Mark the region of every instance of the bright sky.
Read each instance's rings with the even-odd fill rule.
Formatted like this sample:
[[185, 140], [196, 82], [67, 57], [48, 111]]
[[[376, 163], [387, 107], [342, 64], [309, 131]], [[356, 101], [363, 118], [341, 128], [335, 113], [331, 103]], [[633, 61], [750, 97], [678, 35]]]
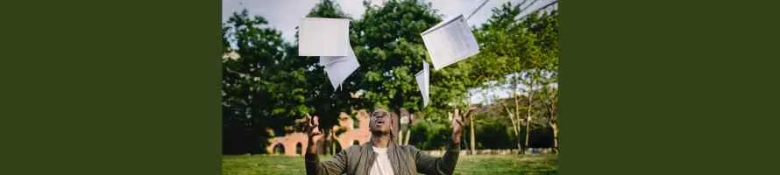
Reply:
[[[293, 42], [295, 32], [295, 28], [305, 16], [320, 0], [222, 0], [222, 21], [226, 22], [233, 12], [239, 12], [246, 8], [251, 15], [260, 15], [267, 19], [271, 27], [281, 31], [284, 39], [289, 42]], [[482, 0], [422, 0], [425, 2], [431, 2], [434, 9], [438, 10], [438, 13], [444, 15], [444, 18], [459, 14], [469, 15], [473, 9], [477, 7]], [[557, 0], [489, 0], [486, 5], [477, 12], [468, 22], [471, 26], [480, 25], [488, 19], [492, 13], [491, 9], [510, 1], [514, 4], [518, 4], [525, 1], [529, 5], [528, 10], [538, 9]], [[360, 18], [365, 10], [362, 4], [363, 0], [335, 0], [341, 7], [342, 11], [349, 15], [354, 19]], [[369, 0], [373, 5], [380, 5], [385, 1], [381, 0]]]
[[[222, 22], [226, 22], [232, 13], [247, 9], [250, 15], [259, 15], [265, 18], [269, 22], [269, 26], [281, 31], [283, 39], [290, 43], [294, 42], [295, 28], [306, 15], [321, 0], [222, 0]], [[556, 0], [488, 0], [487, 4], [478, 11], [469, 19], [468, 23], [473, 26], [478, 26], [487, 21], [492, 13], [492, 9], [500, 6], [505, 3], [510, 1], [514, 4], [527, 3], [522, 7], [527, 9], [521, 16], [537, 10], [547, 5], [558, 1]], [[469, 15], [483, 0], [422, 0], [422, 1], [431, 3], [433, 8], [446, 19], [448, 17], [460, 14]], [[343, 11], [354, 19], [359, 19], [365, 10], [362, 4], [363, 0], [334, 0], [340, 6]], [[506, 98], [510, 96], [512, 90], [508, 90], [501, 88], [495, 88], [488, 91], [487, 97], [483, 94], [482, 90], [472, 90], [470, 102], [475, 103], [480, 103], [484, 102], [484, 98]], [[385, 0], [369, 0], [372, 5], [381, 5]], [[557, 9], [557, 4], [551, 7]]]

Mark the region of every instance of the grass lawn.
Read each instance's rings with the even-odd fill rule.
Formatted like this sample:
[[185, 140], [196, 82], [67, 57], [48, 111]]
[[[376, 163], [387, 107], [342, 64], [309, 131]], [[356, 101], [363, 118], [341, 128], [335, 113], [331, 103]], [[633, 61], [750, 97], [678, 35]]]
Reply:
[[[473, 156], [469, 155], [462, 155], [456, 169], [455, 174], [461, 174], [465, 175], [478, 174], [494, 175], [505, 174], [522, 174], [535, 175], [558, 174], [557, 159], [557, 155], [477, 155]], [[268, 174], [305, 174], [304, 157], [292, 156], [258, 155], [250, 156], [246, 155], [234, 156], [222, 156], [222, 175], [245, 175]], [[327, 159], [327, 157], [323, 157], [321, 160]]]

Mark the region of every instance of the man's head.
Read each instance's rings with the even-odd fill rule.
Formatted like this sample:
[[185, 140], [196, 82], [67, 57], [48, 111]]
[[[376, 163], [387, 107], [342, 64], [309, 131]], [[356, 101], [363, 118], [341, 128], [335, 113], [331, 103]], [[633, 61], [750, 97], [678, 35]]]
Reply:
[[374, 134], [391, 134], [393, 127], [392, 129], [393, 122], [391, 114], [386, 110], [382, 109], [378, 109], [371, 113], [369, 123], [369, 130]]

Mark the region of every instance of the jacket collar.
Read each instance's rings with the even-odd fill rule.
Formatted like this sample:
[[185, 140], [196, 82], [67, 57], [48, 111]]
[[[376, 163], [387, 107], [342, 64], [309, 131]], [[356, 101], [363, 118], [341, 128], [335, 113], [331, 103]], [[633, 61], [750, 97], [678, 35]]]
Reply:
[[[362, 147], [366, 148], [368, 152], [373, 153], [373, 149], [374, 145], [372, 141], [370, 140], [362, 145], [364, 146]], [[392, 140], [388, 142], [388, 152], [390, 152], [395, 149], [395, 147], [398, 145], [391, 139]]]
[[[392, 141], [388, 142], [387, 153], [388, 159], [390, 160], [393, 170], [395, 174], [407, 174], [408, 169], [401, 169], [400, 163], [399, 160], [402, 159], [401, 155], [396, 152], [397, 146], [398, 146], [395, 142], [391, 140]], [[373, 151], [374, 143], [370, 140], [362, 145], [364, 151], [363, 152], [370, 157], [369, 159], [370, 163], [368, 167], [372, 167], [371, 166], [376, 159], [377, 154]]]

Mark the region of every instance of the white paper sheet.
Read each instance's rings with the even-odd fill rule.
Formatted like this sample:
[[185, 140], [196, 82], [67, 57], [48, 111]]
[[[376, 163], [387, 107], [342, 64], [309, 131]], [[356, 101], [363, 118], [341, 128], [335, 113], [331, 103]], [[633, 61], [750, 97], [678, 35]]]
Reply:
[[349, 56], [333, 57], [321, 56], [321, 65], [324, 59], [330, 61], [324, 65], [326, 73], [335, 91], [351, 74], [359, 68], [359, 63], [352, 49], [348, 46], [348, 50]]
[[320, 59], [319, 65], [324, 66], [329, 65], [333, 63], [338, 62], [344, 61], [348, 58], [345, 56], [321, 56]]
[[427, 50], [432, 59], [432, 63], [435, 70], [439, 70], [445, 67], [479, 53], [479, 46], [472, 32], [463, 15], [458, 15], [458, 16], [445, 20], [425, 31], [421, 34]]
[[348, 56], [348, 44], [345, 45], [341, 43], [349, 43], [349, 19], [333, 18], [304, 18], [299, 27], [299, 56]]
[[423, 98], [423, 107], [427, 106], [429, 103], [430, 99], [429, 95], [430, 85], [430, 75], [429, 66], [427, 62], [423, 62], [423, 70], [417, 73], [416, 76], [416, 80], [422, 96]]
[[347, 49], [347, 55], [343, 56], [320, 56], [320, 59], [319, 64], [323, 66], [325, 66], [333, 64], [333, 63], [346, 61], [353, 57], [354, 57], [354, 53], [352, 50], [349, 40], [347, 40], [344, 44], [345, 49]]

